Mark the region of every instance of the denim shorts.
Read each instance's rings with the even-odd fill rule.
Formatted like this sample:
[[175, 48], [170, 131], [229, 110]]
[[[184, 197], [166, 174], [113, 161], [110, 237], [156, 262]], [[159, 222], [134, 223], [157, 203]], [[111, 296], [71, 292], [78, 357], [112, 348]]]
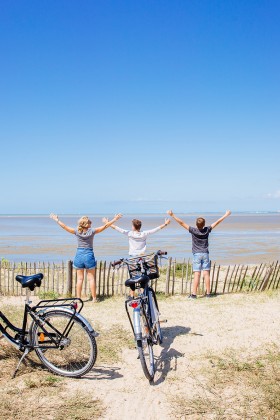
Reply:
[[94, 269], [96, 266], [96, 262], [92, 248], [77, 248], [77, 251], [74, 260], [73, 264], [74, 268], [79, 269]]
[[194, 254], [193, 255], [193, 271], [196, 272], [205, 271], [209, 271], [211, 268], [211, 263], [209, 259], [209, 254], [207, 253], [196, 253]]

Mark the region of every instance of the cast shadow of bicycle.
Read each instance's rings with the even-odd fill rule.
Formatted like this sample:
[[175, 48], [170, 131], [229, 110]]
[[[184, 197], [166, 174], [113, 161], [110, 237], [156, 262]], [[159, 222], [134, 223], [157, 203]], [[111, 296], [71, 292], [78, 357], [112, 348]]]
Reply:
[[[162, 328], [163, 338], [163, 342], [161, 346], [162, 350], [160, 355], [156, 358], [156, 370], [158, 378], [154, 381], [154, 385], [158, 385], [163, 382], [164, 382], [168, 374], [172, 370], [177, 370], [177, 359], [184, 357], [184, 353], [182, 353], [171, 347], [174, 340], [178, 335], [186, 335], [190, 333], [191, 329], [187, 327], [179, 326], [174, 326], [170, 327]], [[174, 366], [171, 369], [171, 364]]]
[[92, 370], [87, 374], [80, 379], [95, 380], [111, 380], [118, 379], [123, 377], [124, 376], [118, 372], [122, 369], [121, 368], [112, 366], [108, 366], [96, 365], [98, 366], [94, 366]]

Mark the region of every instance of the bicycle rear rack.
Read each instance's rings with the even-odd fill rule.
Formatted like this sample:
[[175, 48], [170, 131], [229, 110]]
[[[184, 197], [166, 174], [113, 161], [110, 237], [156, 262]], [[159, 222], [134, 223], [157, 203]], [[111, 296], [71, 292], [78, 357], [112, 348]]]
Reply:
[[[66, 307], [73, 309], [75, 312], [80, 313], [83, 308], [84, 304], [82, 300], [79, 298], [62, 298], [60, 299], [46, 300], [42, 300], [36, 305], [32, 307], [32, 311], [34, 311], [34, 312], [38, 309], [45, 309], [49, 308]], [[79, 302], [80, 303], [80, 307], [78, 309], [78, 307]]]

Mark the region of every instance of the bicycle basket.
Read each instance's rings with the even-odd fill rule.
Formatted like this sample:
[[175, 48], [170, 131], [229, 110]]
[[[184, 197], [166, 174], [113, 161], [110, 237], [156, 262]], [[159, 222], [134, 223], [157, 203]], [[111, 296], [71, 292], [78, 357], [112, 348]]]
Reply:
[[[145, 258], [144, 266], [147, 272], [147, 274], [150, 280], [156, 279], [160, 277], [159, 270], [157, 262], [158, 257], [154, 254], [153, 256], [149, 258]], [[140, 268], [138, 262], [138, 258], [134, 258], [136, 259], [130, 259], [130, 261], [128, 267], [129, 274], [132, 279], [135, 277], [141, 276], [142, 272], [141, 274]]]

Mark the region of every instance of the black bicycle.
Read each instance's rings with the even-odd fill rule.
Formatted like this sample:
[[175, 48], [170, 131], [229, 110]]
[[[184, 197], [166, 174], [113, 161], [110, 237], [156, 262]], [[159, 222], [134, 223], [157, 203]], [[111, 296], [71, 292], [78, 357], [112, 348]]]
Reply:
[[[96, 360], [97, 354], [97, 347], [95, 338], [98, 334], [94, 330], [90, 324], [80, 313], [83, 307], [83, 303], [81, 299], [76, 298], [48, 300], [43, 300], [34, 306], [30, 306], [30, 290], [33, 291], [35, 287], [40, 287], [43, 278], [43, 274], [39, 273], [31, 276], [23, 276], [19, 275], [15, 278], [27, 292], [27, 296], [23, 318], [22, 327], [19, 328], [12, 324], [4, 314], [0, 311], [0, 331], [5, 338], [14, 346], [23, 353], [21, 358], [13, 375], [14, 378], [21, 363], [28, 354], [34, 350], [41, 361], [49, 370], [58, 375], [69, 377], [79, 377], [85, 374], [91, 370]], [[28, 321], [28, 317], [32, 319], [30, 327], [27, 327]]]
[[[129, 321], [133, 331], [143, 371], [147, 379], [152, 383], [155, 375], [155, 368], [153, 346], [162, 343], [162, 334], [159, 317], [160, 313], [156, 296], [151, 284], [152, 280], [159, 278], [158, 259], [167, 254], [167, 252], [159, 251], [155, 253], [143, 256], [126, 259], [122, 259], [113, 263], [113, 267], [126, 265], [128, 269], [130, 277], [124, 284], [134, 292], [137, 288], [142, 290], [137, 297], [130, 297], [125, 302], [125, 306]], [[133, 309], [132, 319], [129, 312], [129, 306]]]

